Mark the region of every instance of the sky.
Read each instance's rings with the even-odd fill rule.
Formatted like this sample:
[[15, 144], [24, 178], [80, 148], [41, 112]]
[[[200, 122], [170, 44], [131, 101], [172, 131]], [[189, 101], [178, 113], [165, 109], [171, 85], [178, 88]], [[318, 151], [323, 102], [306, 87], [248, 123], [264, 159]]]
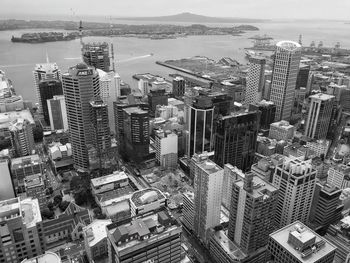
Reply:
[[23, 15], [29, 16], [34, 15], [48, 16], [55, 15], [61, 15], [66, 17], [73, 16], [73, 11], [76, 16], [92, 15], [112, 17], [145, 16], [151, 16], [172, 15], [184, 12], [189, 12], [202, 15], [222, 17], [260, 18], [265, 19], [321, 19], [344, 20], [350, 20], [350, 0], [242, 0], [0, 0], [0, 15], [4, 18], [17, 18]]

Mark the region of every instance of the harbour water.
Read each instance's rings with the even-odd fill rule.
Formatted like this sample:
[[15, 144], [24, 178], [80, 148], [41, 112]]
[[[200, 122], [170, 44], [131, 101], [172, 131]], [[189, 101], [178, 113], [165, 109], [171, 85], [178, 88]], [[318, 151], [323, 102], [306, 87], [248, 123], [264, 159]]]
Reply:
[[[190, 57], [198, 55], [218, 60], [223, 57], [230, 57], [242, 63], [246, 63], [244, 56], [244, 48], [252, 45], [249, 37], [259, 34], [266, 34], [274, 38], [274, 41], [283, 40], [298, 40], [299, 34], [303, 34], [303, 43], [308, 46], [314, 40], [316, 44], [322, 40], [325, 46], [333, 46], [339, 41], [344, 48], [350, 48], [350, 25], [343, 22], [314, 22], [308, 21], [288, 22], [284, 21], [263, 23], [253, 25], [259, 27], [260, 31], [247, 33], [240, 36], [194, 36], [183, 38], [158, 40], [118, 37], [111, 38], [105, 37], [90, 37], [84, 38], [84, 42], [97, 41], [112, 41], [114, 45], [117, 71], [125, 82], [132, 84], [132, 74], [149, 72], [167, 77], [170, 73], [168, 69], [155, 64], [155, 61], [160, 61]], [[12, 35], [18, 36], [25, 32], [31, 32], [35, 30], [20, 30], [16, 31], [0, 31], [0, 69], [5, 71], [7, 75], [12, 81], [17, 93], [22, 95], [26, 99], [35, 101], [35, 96], [32, 72], [36, 63], [45, 62], [47, 53], [51, 62], [56, 62], [64, 73], [68, 67], [80, 62], [80, 45], [79, 40], [33, 44], [14, 43], [10, 41]]]

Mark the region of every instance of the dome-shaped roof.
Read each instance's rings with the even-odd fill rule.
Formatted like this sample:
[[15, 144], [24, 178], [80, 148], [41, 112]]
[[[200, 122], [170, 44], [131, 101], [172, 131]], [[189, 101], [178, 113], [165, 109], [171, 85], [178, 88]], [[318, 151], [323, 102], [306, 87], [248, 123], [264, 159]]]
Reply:
[[87, 69], [88, 68], [87, 64], [83, 63], [78, 63], [76, 66], [77, 69]]
[[281, 41], [276, 44], [278, 48], [279, 47], [282, 48], [288, 51], [294, 51], [302, 47], [301, 46], [299, 43], [292, 41]]

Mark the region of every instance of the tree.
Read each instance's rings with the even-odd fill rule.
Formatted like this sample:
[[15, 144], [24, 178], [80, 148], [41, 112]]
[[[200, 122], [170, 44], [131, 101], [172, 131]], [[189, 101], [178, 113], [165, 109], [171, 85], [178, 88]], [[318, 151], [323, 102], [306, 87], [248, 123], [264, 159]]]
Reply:
[[36, 142], [42, 142], [43, 138], [43, 127], [42, 129], [41, 125], [36, 125], [33, 129], [33, 134], [35, 143]]
[[76, 193], [75, 194], [74, 196], [75, 202], [77, 205], [81, 205], [86, 203], [87, 199], [87, 194], [85, 190], [82, 190]]
[[47, 205], [48, 209], [52, 211], [54, 208], [54, 204], [51, 202], [50, 201]]
[[12, 145], [10, 138], [5, 138], [1, 136], [0, 141], [0, 150], [7, 149], [11, 147]]
[[80, 177], [78, 176], [73, 176], [71, 179], [70, 184], [70, 188], [73, 189], [77, 189], [81, 186], [82, 182]]
[[59, 209], [60, 207], [61, 211], [65, 211], [69, 205], [71, 203], [67, 201], [63, 201], [59, 204]]
[[50, 210], [47, 208], [45, 208], [45, 209], [41, 211], [41, 214], [44, 218], [49, 219], [53, 219], [54, 217], [54, 212]]
[[60, 195], [56, 195], [54, 198], [54, 205], [56, 205], [56, 206], [60, 204], [61, 204], [62, 200], [62, 196]]

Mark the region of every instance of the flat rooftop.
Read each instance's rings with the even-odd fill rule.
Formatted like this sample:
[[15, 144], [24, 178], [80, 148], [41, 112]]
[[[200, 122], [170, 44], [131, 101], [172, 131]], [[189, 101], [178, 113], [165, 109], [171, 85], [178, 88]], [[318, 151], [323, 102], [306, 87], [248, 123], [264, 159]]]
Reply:
[[215, 231], [213, 238], [221, 247], [233, 261], [243, 259], [247, 256], [239, 249], [239, 246], [235, 245], [227, 236], [223, 230], [221, 230], [216, 232]]
[[28, 259], [26, 259], [20, 263], [61, 263], [61, 259], [57, 254], [50, 251], [46, 251], [45, 254], [40, 255], [36, 257]]
[[112, 174], [108, 175], [92, 179], [91, 178], [91, 183], [94, 187], [98, 187], [104, 185], [120, 181], [121, 180], [127, 180], [128, 178], [128, 177], [124, 171], [116, 171]]
[[27, 188], [35, 187], [37, 186], [44, 185], [43, 179], [41, 174], [39, 173], [31, 175], [27, 176], [26, 176], [24, 181]]
[[25, 167], [35, 165], [42, 164], [42, 160], [40, 159], [39, 155], [35, 154], [35, 155], [26, 156], [12, 159], [11, 164], [11, 169], [21, 169]]
[[270, 124], [273, 128], [274, 127], [285, 129], [290, 129], [295, 127], [288, 122], [289, 121], [282, 120], [281, 121], [272, 123]]
[[86, 235], [88, 242], [89, 246], [92, 247], [102, 240], [107, 237], [107, 231], [106, 226], [112, 223], [113, 222], [109, 219], [105, 219], [107, 220], [95, 220], [90, 224], [83, 229], [85, 235]]
[[202, 170], [208, 174], [212, 174], [217, 172], [223, 169], [214, 162], [208, 158], [208, 155], [204, 153], [204, 154], [199, 155], [195, 155], [192, 157], [192, 161], [194, 161], [197, 166]]
[[[283, 247], [300, 262], [305, 263], [312, 263], [316, 262], [336, 249], [336, 247], [317, 234], [299, 221], [297, 221], [283, 228], [278, 230], [270, 235], [270, 237]], [[315, 237], [315, 244], [321, 241], [325, 243], [308, 256], [302, 258], [302, 253], [300, 250], [296, 250], [294, 245], [288, 242], [290, 233], [300, 242], [303, 243], [310, 240]]]
[[166, 199], [165, 195], [159, 190], [155, 188], [148, 188], [134, 192], [130, 198], [130, 202], [131, 202], [137, 207], [139, 207], [150, 203], [155, 202], [159, 200]]
[[335, 96], [322, 93], [318, 93], [314, 95], [311, 95], [310, 97], [311, 99], [315, 99], [323, 101], [327, 101], [335, 98]]
[[123, 111], [124, 111], [128, 114], [130, 115], [133, 114], [147, 114], [148, 112], [143, 110], [139, 107], [127, 107], [129, 108], [124, 108]]
[[[279, 190], [271, 184], [262, 179], [260, 176], [256, 175], [253, 176], [253, 181], [252, 192], [250, 192], [250, 195], [255, 198], [260, 198], [261, 196], [264, 200], [270, 197], [272, 194], [277, 192]], [[241, 180], [234, 182], [238, 187], [243, 188], [244, 184], [244, 180], [243, 179], [239, 179]]]

